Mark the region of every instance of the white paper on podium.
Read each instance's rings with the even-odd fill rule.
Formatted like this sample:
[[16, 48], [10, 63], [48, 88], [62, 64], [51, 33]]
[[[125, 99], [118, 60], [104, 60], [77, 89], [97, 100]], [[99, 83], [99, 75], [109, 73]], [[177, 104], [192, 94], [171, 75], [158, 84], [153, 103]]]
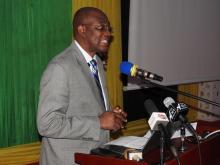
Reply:
[[[106, 145], [113, 145], [122, 146], [130, 148], [139, 149], [143, 149], [143, 148], [149, 140], [151, 138], [152, 132], [150, 129], [143, 137], [133, 136], [124, 136], [119, 138], [115, 140], [113, 140], [105, 144]], [[173, 135], [171, 138], [171, 139], [180, 137], [180, 130], [177, 130]], [[188, 136], [192, 136], [190, 132], [186, 129], [186, 135], [185, 133], [186, 138]], [[191, 125], [192, 125], [194, 129], [196, 129], [197, 123], [191, 123]]]
[[130, 148], [139, 149], [143, 149], [144, 145], [146, 144], [149, 139], [149, 138], [144, 137], [132, 136], [123, 136], [125, 137], [121, 137], [115, 140], [109, 142], [104, 145], [113, 145], [124, 146]]

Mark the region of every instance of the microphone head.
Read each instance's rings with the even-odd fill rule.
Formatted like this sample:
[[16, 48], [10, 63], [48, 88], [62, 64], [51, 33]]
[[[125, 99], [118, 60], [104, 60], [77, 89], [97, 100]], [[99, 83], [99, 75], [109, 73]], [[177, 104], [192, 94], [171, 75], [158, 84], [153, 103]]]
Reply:
[[160, 113], [158, 109], [152, 100], [148, 99], [147, 99], [144, 103], [145, 108], [150, 116], [149, 120], [148, 121], [149, 127], [150, 125], [151, 130], [158, 130], [158, 125], [161, 124], [165, 126], [166, 126], [169, 121], [165, 113], [161, 112]]
[[177, 107], [178, 112], [184, 116], [186, 116], [186, 115], [188, 112], [188, 106], [184, 103], [179, 103], [178, 102]]
[[145, 109], [146, 109], [148, 114], [151, 116], [152, 113], [155, 112], [159, 112], [158, 108], [156, 106], [152, 100], [148, 99], [146, 101], [145, 99], [144, 105]]
[[123, 61], [120, 65], [120, 72], [122, 73], [130, 76], [131, 74], [131, 70], [133, 66], [133, 64], [129, 62]]
[[165, 98], [163, 102], [166, 107], [169, 108], [170, 105], [175, 104], [175, 101], [172, 99], [174, 98], [168, 97], [166, 98]]
[[150, 125], [151, 130], [159, 130], [159, 127], [157, 126], [161, 125], [165, 126], [169, 123], [169, 119], [167, 117], [165, 113], [161, 112], [153, 112], [148, 121], [149, 127]]

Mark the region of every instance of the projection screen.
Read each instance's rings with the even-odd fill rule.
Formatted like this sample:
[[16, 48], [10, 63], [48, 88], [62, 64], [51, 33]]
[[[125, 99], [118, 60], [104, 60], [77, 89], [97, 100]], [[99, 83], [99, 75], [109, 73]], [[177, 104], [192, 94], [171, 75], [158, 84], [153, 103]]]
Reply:
[[173, 85], [197, 82], [220, 80], [220, 0], [131, 0], [130, 3], [129, 31], [128, 60], [133, 63], [138, 65], [138, 67], [157, 74], [163, 76], [164, 80], [159, 84], [166, 85]]

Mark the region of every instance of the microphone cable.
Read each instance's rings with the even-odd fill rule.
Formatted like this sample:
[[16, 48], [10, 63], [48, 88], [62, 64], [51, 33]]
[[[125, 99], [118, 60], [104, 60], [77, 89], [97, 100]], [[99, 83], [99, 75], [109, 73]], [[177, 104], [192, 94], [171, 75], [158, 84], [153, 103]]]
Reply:
[[214, 131], [209, 133], [203, 137], [202, 136], [200, 140], [204, 140], [210, 137], [215, 135], [220, 134], [220, 130], [216, 130]]
[[185, 122], [184, 124], [185, 128], [187, 128], [189, 132], [191, 132], [196, 139], [197, 145], [198, 150], [199, 158], [200, 165], [202, 165], [202, 160], [201, 153], [200, 142], [198, 134], [196, 132], [189, 122]]

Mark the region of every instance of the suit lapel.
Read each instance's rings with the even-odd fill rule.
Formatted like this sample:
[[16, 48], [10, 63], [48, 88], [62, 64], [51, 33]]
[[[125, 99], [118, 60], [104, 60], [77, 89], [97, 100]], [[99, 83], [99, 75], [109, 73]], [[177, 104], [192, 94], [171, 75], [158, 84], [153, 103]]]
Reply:
[[108, 93], [106, 85], [105, 72], [103, 68], [103, 64], [100, 59], [97, 59], [97, 61], [99, 73], [100, 77], [99, 75], [101, 82], [102, 80], [103, 88], [103, 92], [105, 96], [106, 100], [106, 110], [108, 111], [109, 110]]
[[73, 51], [74, 51], [73, 56], [74, 54], [80, 67], [82, 72], [85, 76], [85, 80], [86, 79], [91, 90], [100, 106], [102, 106], [104, 110], [105, 109], [100, 96], [99, 90], [93, 77], [90, 70], [88, 65], [84, 57], [81, 53], [80, 51], [74, 43], [72, 43]]

